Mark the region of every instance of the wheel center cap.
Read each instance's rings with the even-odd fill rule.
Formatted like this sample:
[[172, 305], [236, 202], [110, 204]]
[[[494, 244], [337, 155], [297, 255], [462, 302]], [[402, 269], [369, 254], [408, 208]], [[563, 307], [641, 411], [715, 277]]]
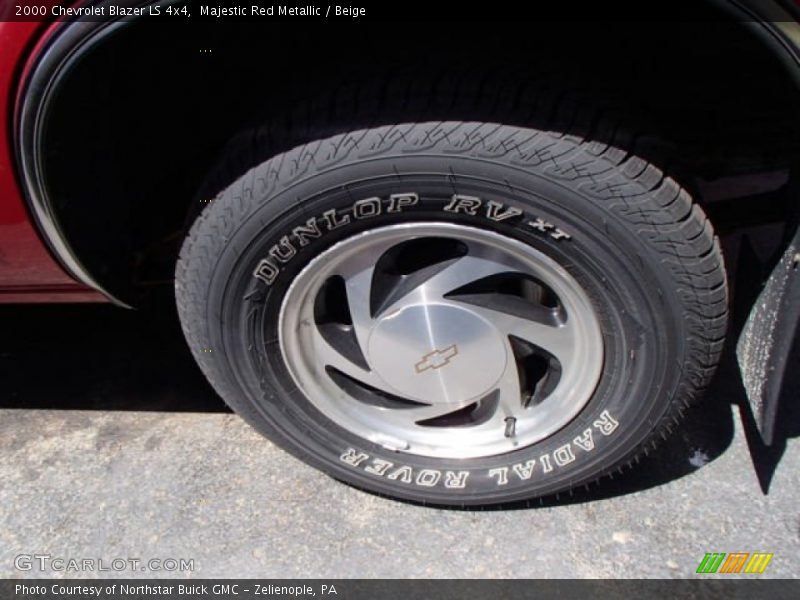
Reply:
[[369, 361], [380, 377], [401, 394], [428, 403], [439, 404], [460, 403], [487, 394], [499, 380], [504, 371], [507, 359], [505, 341], [494, 326], [468, 309], [446, 304], [420, 304], [406, 307], [379, 320], [371, 333], [368, 344]]

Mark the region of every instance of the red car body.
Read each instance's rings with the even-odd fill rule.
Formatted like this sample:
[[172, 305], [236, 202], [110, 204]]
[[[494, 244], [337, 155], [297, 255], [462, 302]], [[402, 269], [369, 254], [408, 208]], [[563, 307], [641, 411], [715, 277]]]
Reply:
[[0, 303], [33, 302], [101, 302], [107, 300], [103, 295], [74, 281], [53, 257], [39, 234], [26, 205], [16, 171], [13, 144], [13, 132], [9, 128], [17, 107], [20, 93], [18, 84], [30, 64], [30, 57], [36, 55], [36, 46], [45, 37], [47, 25], [35, 22], [0, 22], [0, 113], [4, 118], [0, 119], [0, 236]]

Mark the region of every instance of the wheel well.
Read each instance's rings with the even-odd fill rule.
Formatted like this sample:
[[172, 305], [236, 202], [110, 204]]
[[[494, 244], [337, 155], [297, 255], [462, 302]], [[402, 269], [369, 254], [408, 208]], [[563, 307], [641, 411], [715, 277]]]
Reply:
[[[72, 249], [92, 276], [115, 295], [131, 301], [144, 285], [169, 282], [185, 226], [220, 186], [270, 155], [336, 132], [398, 120], [510, 120], [529, 125], [574, 128], [584, 113], [577, 106], [594, 105], [585, 127], [596, 137], [609, 136], [614, 143], [628, 143], [681, 180], [704, 205], [715, 201], [720, 181], [756, 177], [755, 190], [769, 195], [768, 219], [781, 219], [787, 208], [779, 193], [799, 155], [798, 92], [781, 63], [743, 23], [715, 19], [688, 23], [486, 23], [478, 32], [474, 24], [402, 23], [367, 28], [354, 23], [333, 28], [317, 24], [269, 29], [250, 23], [218, 23], [179, 28], [162, 23], [134, 23], [102, 38], [61, 78], [48, 103], [38, 156], [52, 211]], [[629, 143], [621, 141], [621, 124], [601, 129], [598, 114], [616, 124], [631, 123]]]

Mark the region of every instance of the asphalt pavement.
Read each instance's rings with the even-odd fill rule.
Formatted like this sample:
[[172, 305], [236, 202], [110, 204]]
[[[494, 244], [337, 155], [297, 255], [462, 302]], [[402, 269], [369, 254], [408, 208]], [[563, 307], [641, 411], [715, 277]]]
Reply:
[[[693, 577], [706, 552], [769, 552], [774, 557], [761, 577], [800, 577], [800, 450], [796, 414], [782, 416], [782, 431], [775, 447], [763, 447], [744, 408], [743, 394], [730, 351], [706, 402], [690, 411], [683, 427], [658, 451], [626, 476], [573, 495], [494, 510], [450, 510], [412, 505], [370, 495], [333, 480], [280, 451], [225, 408], [195, 366], [170, 312], [129, 312], [107, 306], [1, 306], [0, 311], [0, 577], [256, 577], [260, 578], [419, 577]], [[75, 572], [69, 559], [94, 561], [93, 571]]]

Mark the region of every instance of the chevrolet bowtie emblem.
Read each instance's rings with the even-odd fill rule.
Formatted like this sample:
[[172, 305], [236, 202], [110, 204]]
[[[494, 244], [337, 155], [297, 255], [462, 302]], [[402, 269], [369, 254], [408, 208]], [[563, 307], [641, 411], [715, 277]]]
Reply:
[[441, 350], [435, 349], [423, 356], [421, 361], [415, 364], [415, 369], [418, 374], [430, 369], [438, 369], [448, 365], [451, 359], [458, 355], [458, 349], [456, 343]]

